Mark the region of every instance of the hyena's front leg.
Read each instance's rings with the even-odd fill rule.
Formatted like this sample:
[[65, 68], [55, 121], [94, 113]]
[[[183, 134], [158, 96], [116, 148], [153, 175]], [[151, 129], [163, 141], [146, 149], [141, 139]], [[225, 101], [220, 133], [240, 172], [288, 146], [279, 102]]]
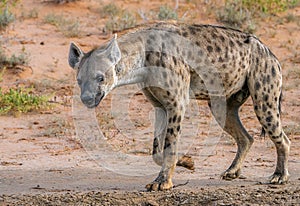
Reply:
[[167, 113], [165, 109], [161, 107], [155, 107], [155, 125], [153, 146], [152, 157], [156, 164], [162, 166], [163, 162], [163, 150], [165, 139], [167, 128], [166, 130], [167, 122]]
[[173, 108], [167, 112], [167, 125], [166, 135], [164, 140], [163, 153], [163, 158], [162, 167], [160, 172], [157, 178], [151, 183], [146, 186], [147, 190], [152, 191], [162, 190], [166, 190], [171, 188], [173, 187], [172, 178], [173, 173], [176, 166], [177, 160], [177, 146], [179, 138], [181, 127], [181, 123], [184, 115], [184, 111], [181, 111], [177, 108]]
[[[156, 164], [157, 164], [161, 166], [163, 165], [163, 156], [164, 144], [167, 130], [166, 125], [167, 127], [167, 114], [166, 110], [162, 107], [155, 107], [155, 125], [153, 146], [152, 157]], [[194, 162], [190, 155], [180, 155], [176, 164], [178, 166], [184, 167], [190, 170], [194, 170]]]

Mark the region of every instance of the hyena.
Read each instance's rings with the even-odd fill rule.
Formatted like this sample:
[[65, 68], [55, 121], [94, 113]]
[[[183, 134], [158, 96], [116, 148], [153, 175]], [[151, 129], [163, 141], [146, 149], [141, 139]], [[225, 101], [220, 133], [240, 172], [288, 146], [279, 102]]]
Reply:
[[[239, 107], [251, 96], [256, 115], [265, 133], [269, 135], [276, 147], [277, 153], [277, 165], [274, 173], [270, 178], [270, 182], [279, 184], [286, 183], [289, 177], [288, 168], [288, 160], [290, 141], [283, 131], [280, 116], [280, 108], [282, 88], [282, 76], [281, 67], [277, 58], [257, 37], [234, 29], [210, 25], [191, 25], [160, 22], [136, 27], [128, 30], [119, 38], [115, 35], [110, 41], [100, 47], [85, 53], [72, 42], [69, 53], [69, 63], [71, 67], [77, 70], [77, 79], [81, 92], [81, 100], [88, 108], [95, 108], [105, 96], [116, 87], [129, 84], [138, 84], [146, 97], [151, 102], [155, 109], [155, 126], [153, 146], [153, 160], [162, 167], [158, 177], [145, 187], [149, 190], [165, 190], [173, 187], [172, 177], [176, 164], [181, 164], [188, 161], [178, 159], [177, 147], [184, 117], [185, 111], [190, 99], [207, 100], [213, 115], [221, 127], [237, 141], [237, 153], [231, 165], [222, 175], [223, 179], [229, 180], [239, 177], [242, 164], [254, 140], [248, 133], [241, 123], [239, 116]], [[184, 166], [193, 167], [192, 163]]]

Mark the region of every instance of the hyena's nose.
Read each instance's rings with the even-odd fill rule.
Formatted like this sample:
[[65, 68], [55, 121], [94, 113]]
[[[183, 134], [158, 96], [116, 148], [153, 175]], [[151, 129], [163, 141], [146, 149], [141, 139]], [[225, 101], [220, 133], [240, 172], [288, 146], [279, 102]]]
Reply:
[[84, 93], [84, 94], [81, 95], [81, 99], [84, 104], [91, 104], [95, 102], [95, 97], [93, 95]]

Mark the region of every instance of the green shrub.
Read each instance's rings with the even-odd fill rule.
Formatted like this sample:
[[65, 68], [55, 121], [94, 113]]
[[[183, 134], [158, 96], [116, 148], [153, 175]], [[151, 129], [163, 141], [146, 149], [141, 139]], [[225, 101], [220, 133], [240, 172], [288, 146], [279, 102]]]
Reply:
[[178, 19], [178, 15], [177, 15], [176, 11], [165, 5], [163, 6], [162, 6], [159, 8], [158, 17], [159, 20], [167, 20], [172, 19], [176, 20]]
[[113, 3], [110, 3], [106, 5], [100, 9], [100, 15], [102, 18], [107, 17], [111, 17], [116, 16], [122, 13], [122, 9], [118, 7], [118, 6]]
[[233, 0], [235, 1], [226, 1], [225, 7], [217, 11], [217, 21], [224, 23], [227, 26], [239, 29], [242, 29], [246, 31], [251, 33], [254, 31], [255, 27], [254, 23], [252, 19], [252, 14], [247, 8], [243, 6], [241, 2], [237, 0]]
[[14, 115], [18, 114], [31, 112], [49, 108], [48, 97], [43, 95], [39, 96], [40, 95], [35, 95], [32, 93], [32, 89], [26, 89], [22, 88], [12, 89], [4, 93], [0, 87], [0, 115], [7, 114], [14, 114]]
[[267, 14], [275, 14], [286, 10], [289, 8], [296, 6], [299, 2], [299, 0], [255, 0], [257, 1], [249, 0], [242, 0], [241, 3], [244, 8], [248, 8], [252, 13], [260, 15], [261, 12]]
[[134, 27], [136, 24], [136, 16], [127, 10], [126, 9], [122, 9], [116, 5], [112, 3], [106, 5], [100, 9], [100, 14], [102, 18], [108, 18], [108, 20], [105, 24], [105, 26], [106, 30], [112, 32], [116, 31], [120, 31], [127, 28]]
[[225, 6], [217, 11], [216, 15], [218, 21], [223, 23], [228, 26], [236, 28], [242, 29], [248, 32], [253, 32], [255, 29], [254, 18], [261, 18], [266, 15], [273, 14], [284, 11], [289, 8], [296, 6], [299, 2], [299, 0], [255, 0], [257, 1], [249, 0], [225, 0]]
[[61, 32], [67, 37], [76, 37], [80, 36], [81, 32], [80, 31], [80, 25], [79, 21], [71, 19], [66, 19], [63, 15], [49, 14], [44, 17], [44, 22], [55, 26]]
[[127, 28], [134, 27], [136, 24], [136, 18], [134, 15], [127, 11], [123, 11], [121, 15], [112, 17], [106, 22], [105, 26], [108, 31], [120, 31]]
[[17, 66], [24, 65], [28, 65], [29, 61], [29, 55], [25, 50], [25, 48], [24, 47], [19, 55], [17, 55], [13, 54], [12, 56], [8, 57], [2, 49], [0, 46], [0, 69], [3, 68], [13, 68]]
[[15, 17], [14, 16], [6, 6], [5, 8], [0, 10], [0, 30], [4, 30], [9, 24], [15, 20]]

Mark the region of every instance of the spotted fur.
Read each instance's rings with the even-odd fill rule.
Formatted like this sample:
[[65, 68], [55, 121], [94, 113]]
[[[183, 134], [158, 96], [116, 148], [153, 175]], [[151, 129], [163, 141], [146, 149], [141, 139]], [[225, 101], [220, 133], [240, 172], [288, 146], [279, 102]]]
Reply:
[[259, 40], [255, 36], [232, 29], [216, 26], [161, 23], [156, 23], [127, 30], [119, 39], [115, 37], [105, 45], [86, 54], [79, 49], [75, 44], [71, 45], [69, 56], [70, 65], [74, 68], [78, 67], [77, 79], [81, 90], [81, 100], [89, 107], [94, 107], [114, 88], [128, 84], [138, 84], [146, 96], [155, 108], [155, 127], [153, 147], [153, 160], [162, 167], [158, 177], [151, 183], [146, 186], [148, 190], [163, 190], [172, 188], [172, 177], [176, 163], [193, 169], [193, 164], [185, 159], [178, 160], [177, 153], [178, 140], [180, 135], [185, 111], [190, 99], [207, 100], [214, 116], [222, 128], [236, 140], [238, 148], [236, 156], [229, 168], [222, 174], [222, 178], [228, 180], [236, 178], [240, 175], [242, 164], [254, 140], [244, 128], [239, 118], [239, 107], [251, 96], [257, 117], [264, 130], [275, 144], [277, 151], [277, 165], [274, 173], [270, 179], [271, 183], [284, 183], [288, 181], [289, 174], [287, 167], [290, 143], [288, 138], [283, 131], [280, 119], [280, 105], [282, 90], [282, 80], [281, 67], [275, 55]]

